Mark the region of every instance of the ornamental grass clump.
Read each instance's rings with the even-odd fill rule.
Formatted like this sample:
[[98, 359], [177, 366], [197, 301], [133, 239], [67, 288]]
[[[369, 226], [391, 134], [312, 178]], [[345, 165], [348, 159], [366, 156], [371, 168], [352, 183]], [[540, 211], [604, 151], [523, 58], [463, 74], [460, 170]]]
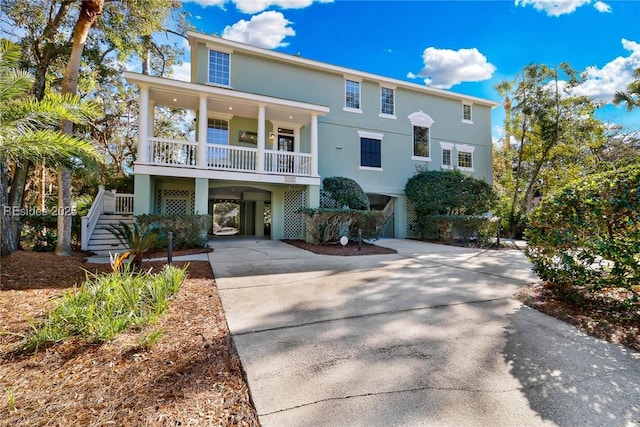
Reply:
[[85, 282], [78, 290], [65, 293], [60, 304], [53, 310], [42, 324], [32, 323], [33, 332], [25, 337], [23, 351], [35, 351], [39, 349], [75, 337], [91, 342], [98, 343], [108, 341], [129, 327], [141, 327], [154, 322], [168, 307], [170, 298], [177, 293], [186, 276], [187, 266], [180, 268], [167, 265], [159, 273], [143, 272], [133, 272], [129, 267], [106, 274], [88, 274]]

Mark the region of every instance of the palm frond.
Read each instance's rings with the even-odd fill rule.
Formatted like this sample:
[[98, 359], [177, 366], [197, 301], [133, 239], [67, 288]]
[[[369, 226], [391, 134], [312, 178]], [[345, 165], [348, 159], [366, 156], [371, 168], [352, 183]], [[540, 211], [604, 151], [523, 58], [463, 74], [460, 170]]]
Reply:
[[73, 157], [77, 157], [100, 162], [101, 158], [95, 148], [91, 143], [57, 131], [51, 130], [37, 130], [33, 131], [26, 129], [21, 134], [7, 135], [3, 135], [0, 139], [0, 157], [11, 160], [26, 159], [34, 161], [42, 161], [52, 166], [59, 165], [68, 165]]

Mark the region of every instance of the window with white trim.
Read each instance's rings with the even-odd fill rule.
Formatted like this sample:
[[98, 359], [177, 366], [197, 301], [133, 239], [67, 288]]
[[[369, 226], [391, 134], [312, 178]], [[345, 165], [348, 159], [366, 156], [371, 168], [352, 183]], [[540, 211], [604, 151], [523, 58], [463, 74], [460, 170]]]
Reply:
[[463, 102], [462, 107], [462, 120], [464, 123], [468, 123], [472, 124], [473, 123], [472, 118], [472, 104]]
[[383, 116], [394, 116], [395, 112], [395, 91], [393, 88], [385, 87], [380, 86], [381, 102], [381, 107], [380, 114]]
[[426, 158], [430, 158], [430, 135], [429, 128], [420, 126], [413, 126], [413, 156], [416, 157]]
[[230, 54], [225, 52], [218, 51], [211, 49], [209, 51], [209, 69], [208, 82], [214, 84], [226, 86], [230, 86]]
[[452, 161], [453, 160], [452, 156], [453, 152], [453, 144], [450, 143], [440, 142], [442, 157], [442, 163], [441, 165], [442, 169], [452, 169], [453, 166]]
[[361, 131], [358, 132], [360, 138], [361, 154], [361, 158], [360, 167], [364, 169], [370, 168], [375, 169], [382, 169], [381, 158], [381, 144], [383, 135], [381, 134]]
[[457, 153], [457, 166], [460, 170], [469, 171], [474, 171], [473, 159], [473, 155], [475, 147], [464, 144], [456, 144], [455, 146]]
[[430, 129], [434, 122], [430, 116], [420, 110], [419, 112], [411, 113], [408, 117], [413, 127], [412, 130], [412, 159], [426, 161], [431, 161], [430, 138]]
[[345, 108], [356, 110], [360, 110], [360, 82], [355, 80], [345, 79]]
[[226, 145], [228, 144], [228, 137], [229, 133], [228, 128], [228, 121], [219, 119], [213, 119], [208, 119], [207, 138], [207, 143], [211, 144]]

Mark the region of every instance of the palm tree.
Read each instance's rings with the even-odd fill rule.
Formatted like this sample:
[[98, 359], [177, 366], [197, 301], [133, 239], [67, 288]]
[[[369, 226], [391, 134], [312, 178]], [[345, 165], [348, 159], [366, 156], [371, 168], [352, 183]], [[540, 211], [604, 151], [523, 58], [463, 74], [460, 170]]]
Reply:
[[513, 82], [505, 80], [503, 80], [494, 86], [494, 88], [504, 99], [503, 105], [505, 112], [505, 137], [504, 148], [505, 154], [508, 154], [510, 150], [511, 126], [511, 101], [509, 97], [509, 94], [513, 86]]
[[[90, 29], [103, 12], [104, 0], [82, 0], [79, 13], [73, 33], [73, 43], [69, 59], [65, 69], [62, 85], [62, 93], [76, 96], [77, 91], [80, 65], [82, 54]], [[57, 223], [58, 237], [55, 253], [58, 255], [71, 256], [71, 215], [59, 215]], [[59, 169], [58, 182], [58, 210], [68, 210], [71, 205], [71, 183], [70, 170], [64, 166]], [[62, 119], [60, 123], [60, 131], [68, 135], [73, 132], [73, 120]]]
[[636, 68], [634, 72], [634, 76], [636, 80], [630, 83], [627, 87], [627, 92], [616, 92], [614, 97], [613, 102], [616, 106], [622, 103], [626, 103], [626, 107], [629, 112], [636, 107], [640, 107], [640, 68]]
[[53, 166], [70, 165], [80, 157], [100, 160], [97, 152], [90, 143], [63, 133], [56, 129], [61, 120], [69, 120], [76, 123], [81, 123], [97, 115], [95, 107], [86, 103], [81, 104], [77, 96], [48, 94], [41, 100], [37, 100], [30, 95], [34, 77], [25, 71], [19, 69], [20, 53], [18, 46], [3, 38], [0, 42], [0, 196], [2, 204], [1, 242], [0, 251], [3, 256], [17, 251], [17, 238], [11, 231], [12, 212], [8, 204], [8, 187], [7, 174], [10, 162], [16, 164], [26, 161], [41, 161]]

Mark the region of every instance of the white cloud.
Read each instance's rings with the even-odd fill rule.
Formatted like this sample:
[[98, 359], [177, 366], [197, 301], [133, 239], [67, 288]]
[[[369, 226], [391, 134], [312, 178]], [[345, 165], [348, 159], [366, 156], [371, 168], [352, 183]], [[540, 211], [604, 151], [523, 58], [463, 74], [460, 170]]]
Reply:
[[[274, 6], [284, 9], [298, 9], [305, 8], [314, 3], [314, 0], [233, 0], [239, 10], [248, 14], [252, 14], [260, 12]], [[333, 2], [333, 0], [317, 0], [323, 3]]]
[[424, 68], [418, 74], [408, 73], [408, 78], [424, 78], [425, 84], [437, 88], [447, 89], [462, 82], [469, 82], [486, 80], [490, 78], [497, 67], [486, 61], [488, 59], [475, 48], [469, 49], [461, 49], [457, 51], [446, 49], [439, 49], [432, 47], [428, 47], [423, 53]]
[[187, 2], [190, 2], [198, 4], [203, 7], [214, 6], [216, 6], [223, 7], [227, 0], [187, 0]]
[[586, 79], [584, 83], [572, 91], [573, 94], [580, 95], [585, 95], [597, 100], [604, 101], [608, 103], [612, 101], [614, 94], [618, 91], [625, 91], [627, 87], [634, 79], [633, 73], [635, 69], [640, 68], [640, 43], [624, 39], [621, 41], [623, 48], [631, 52], [629, 56], [625, 57], [620, 56], [614, 59], [600, 68], [593, 66], [586, 69]]
[[601, 1], [597, 1], [594, 5], [594, 6], [599, 12], [604, 13], [611, 13], [612, 11], [611, 6]]
[[172, 79], [190, 82], [191, 80], [191, 66], [190, 62], [184, 62], [180, 65], [172, 66]]
[[292, 22], [287, 20], [282, 13], [274, 11], [268, 11], [252, 17], [250, 21], [241, 20], [231, 26], [225, 27], [222, 34], [222, 38], [240, 42], [263, 48], [270, 49], [289, 45], [283, 42], [284, 38], [288, 36], [295, 36], [295, 31], [288, 25]]
[[185, 1], [198, 4], [204, 7], [213, 6], [224, 8], [226, 3], [235, 3], [237, 9], [246, 14], [254, 14], [265, 10], [273, 6], [283, 9], [298, 9], [305, 8], [313, 4], [314, 2], [327, 3], [333, 2], [335, 0], [187, 0]]
[[591, 0], [515, 0], [514, 3], [517, 6], [524, 6], [532, 5], [537, 11], [545, 11], [548, 16], [559, 16], [565, 14], [573, 13], [577, 8], [582, 6], [591, 2]]

